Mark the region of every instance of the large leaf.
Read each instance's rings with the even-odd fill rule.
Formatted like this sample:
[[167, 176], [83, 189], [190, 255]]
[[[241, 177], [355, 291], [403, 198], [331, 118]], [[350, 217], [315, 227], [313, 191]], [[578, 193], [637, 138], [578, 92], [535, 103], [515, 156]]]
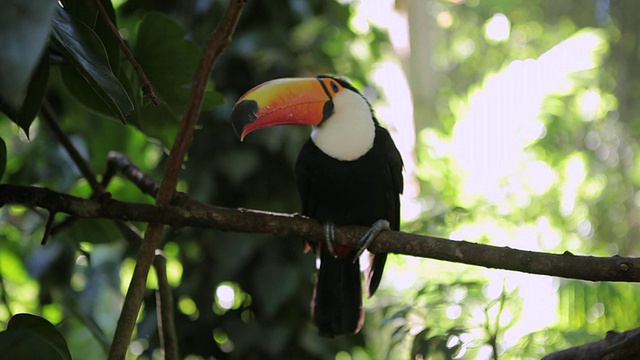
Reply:
[[[139, 26], [136, 42], [136, 57], [141, 65], [155, 90], [164, 104], [156, 107], [144, 107], [140, 114], [140, 128], [146, 133], [161, 140], [164, 144], [170, 144], [177, 129], [178, 122], [181, 118], [186, 108], [195, 71], [200, 58], [201, 52], [195, 42], [187, 38], [187, 33], [182, 27], [164, 14], [156, 12], [150, 12], [144, 17]], [[203, 108], [207, 108], [222, 101], [222, 96], [208, 89], [204, 99]]]
[[0, 110], [3, 112], [24, 131], [29, 138], [29, 128], [39, 111], [45, 94], [49, 73], [49, 58], [44, 54], [29, 83], [26, 96], [20, 107], [16, 109], [8, 103], [0, 103]]
[[19, 108], [25, 96], [31, 75], [37, 65], [45, 46], [50, 29], [52, 20], [57, 3], [50, 0], [6, 0], [2, 2], [0, 14], [0, 61], [0, 98], [7, 102], [12, 108]]
[[201, 52], [195, 42], [186, 38], [186, 31], [179, 25], [164, 14], [157, 12], [149, 12], [141, 21], [136, 42], [136, 56], [156, 91], [178, 118], [184, 110], [189, 94], [194, 73], [200, 57]]
[[[69, 78], [65, 79], [65, 83], [69, 88], [70, 92], [86, 105], [98, 112], [115, 117], [125, 122], [126, 117], [133, 111], [134, 106], [124, 87], [112, 71], [108, 61], [104, 46], [99, 37], [88, 27], [67, 13], [63, 9], [59, 9], [54, 18], [52, 38], [57, 48], [80, 76], [75, 78], [68, 74]], [[87, 87], [78, 84], [81, 78], [86, 82], [93, 94], [86, 92]], [[98, 102], [104, 106], [94, 105]], [[89, 97], [94, 101], [87, 101]], [[108, 109], [108, 114], [104, 109]]]
[[[111, 68], [115, 74], [118, 74], [120, 63], [120, 50], [117, 39], [107, 24], [103, 19], [99, 11], [95, 1], [77, 0], [63, 0], [62, 2], [66, 11], [75, 18], [93, 30], [102, 42], [105, 48]], [[115, 11], [110, 0], [101, 0], [102, 5], [106, 11], [110, 21], [114, 24], [117, 24], [116, 20]]]
[[0, 333], [0, 353], [4, 359], [39, 359], [62, 360], [71, 360], [71, 356], [65, 340], [62, 336], [52, 324], [46, 320], [40, 317], [28, 314], [16, 314], [9, 322], [6, 331]]

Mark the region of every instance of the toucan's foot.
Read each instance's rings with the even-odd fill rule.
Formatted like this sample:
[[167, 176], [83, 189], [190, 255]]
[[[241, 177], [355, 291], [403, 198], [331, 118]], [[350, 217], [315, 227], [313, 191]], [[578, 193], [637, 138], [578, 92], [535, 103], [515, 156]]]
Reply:
[[353, 261], [355, 263], [366, 249], [368, 248], [381, 232], [385, 231], [390, 230], [390, 224], [386, 219], [381, 219], [376, 221], [361, 239], [358, 245], [356, 254], [355, 255]]
[[325, 244], [326, 244], [330, 255], [334, 258], [338, 258], [337, 257], [334, 251], [333, 245], [335, 242], [335, 237], [334, 224], [331, 222], [325, 222], [324, 225]]

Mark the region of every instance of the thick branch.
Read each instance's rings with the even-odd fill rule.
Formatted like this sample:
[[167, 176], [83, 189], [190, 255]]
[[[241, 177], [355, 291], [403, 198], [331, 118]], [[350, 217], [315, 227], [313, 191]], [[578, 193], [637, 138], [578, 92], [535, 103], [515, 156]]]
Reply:
[[619, 333], [612, 331], [608, 332], [605, 339], [564, 350], [550, 354], [544, 357], [543, 360], [571, 360], [575, 359], [588, 360], [597, 360], [606, 359], [611, 360], [640, 359], [640, 327], [623, 333]]
[[[264, 212], [244, 209], [232, 209], [202, 204], [190, 199], [185, 206], [157, 206], [146, 204], [121, 202], [105, 196], [97, 200], [87, 200], [59, 193], [43, 188], [8, 185], [0, 185], [0, 204], [19, 204], [45, 208], [51, 211], [60, 212], [86, 218], [103, 218], [129, 220], [169, 225], [175, 227], [196, 227], [238, 232], [270, 234], [276, 236], [302, 238], [312, 241], [322, 241], [324, 232], [321, 225], [314, 220], [295, 215]], [[552, 254], [519, 250], [506, 247], [500, 247], [412, 234], [401, 232], [388, 231], [381, 234], [369, 249], [374, 252], [385, 252], [402, 254], [527, 273], [593, 281], [640, 282], [640, 258], [616, 257], [577, 256], [566, 252], [562, 254]], [[359, 226], [336, 227], [336, 241], [341, 244], [355, 246], [367, 229]]]

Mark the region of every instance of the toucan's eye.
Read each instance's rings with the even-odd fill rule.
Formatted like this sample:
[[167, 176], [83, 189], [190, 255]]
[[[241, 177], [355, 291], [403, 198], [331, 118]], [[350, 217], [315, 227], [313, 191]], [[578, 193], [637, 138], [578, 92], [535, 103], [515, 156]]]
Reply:
[[332, 81], [330, 83], [331, 88], [334, 93], [337, 93], [339, 90], [338, 84], [336, 82]]

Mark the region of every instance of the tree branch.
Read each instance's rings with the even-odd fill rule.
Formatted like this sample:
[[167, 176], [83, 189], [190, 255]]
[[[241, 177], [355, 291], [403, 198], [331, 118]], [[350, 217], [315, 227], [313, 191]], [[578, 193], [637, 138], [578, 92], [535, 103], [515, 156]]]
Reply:
[[171, 287], [168, 281], [166, 269], [166, 256], [160, 250], [156, 250], [156, 254], [153, 265], [155, 269], [158, 282], [158, 290], [156, 290], [156, 306], [158, 330], [162, 353], [165, 360], [179, 360], [177, 335], [176, 333], [174, 317], [174, 301]]
[[571, 360], [575, 359], [588, 360], [597, 360], [606, 359], [610, 360], [623, 359], [636, 359], [640, 358], [640, 327], [623, 333], [619, 333], [612, 331], [607, 332], [606, 338], [602, 340], [567, 349], [547, 355], [542, 360]]
[[49, 127], [79, 170], [82, 175], [87, 181], [94, 193], [99, 194], [105, 191], [98, 181], [87, 161], [82, 156], [72, 143], [69, 138], [60, 127], [56, 118], [56, 116], [48, 101], [45, 100], [40, 111], [43, 120]]
[[[65, 132], [60, 127], [55, 113], [47, 100], [45, 100], [40, 111], [43, 120], [49, 127], [68, 154], [83, 176], [88, 181], [93, 193], [92, 198], [97, 197], [104, 193], [106, 185], [104, 181], [100, 183], [95, 175], [88, 162], [82, 156], [74, 146]], [[49, 236], [55, 234], [62, 229], [70, 225], [75, 221], [75, 217], [69, 217], [54, 225], [53, 221], [56, 213], [50, 212], [46, 230], [40, 243], [45, 244]], [[120, 220], [116, 220], [116, 225], [122, 234], [125, 240], [132, 245], [139, 246], [140, 242], [140, 237], [135, 227]]]
[[[216, 29], [208, 39], [204, 52], [198, 64], [192, 85], [188, 104], [170, 153], [162, 181], [156, 197], [156, 204], [160, 206], [169, 204], [173, 198], [182, 163], [189, 147], [201, 108], [207, 84], [214, 65], [219, 56], [231, 41], [231, 36], [234, 32], [245, 4], [246, 0], [230, 0], [226, 11]], [[153, 222], [148, 225], [144, 239], [139, 249], [136, 265], [125, 298], [114, 336], [113, 343], [109, 355], [109, 359], [125, 359], [126, 354], [146, 288], [146, 279], [163, 231], [163, 225]]]
[[[323, 241], [324, 236], [323, 227], [317, 221], [294, 214], [283, 214], [244, 209], [232, 209], [199, 203], [194, 199], [179, 200], [183, 205], [156, 206], [149, 204], [123, 202], [104, 196], [96, 200], [84, 199], [60, 193], [44, 188], [10, 185], [0, 185], [0, 204], [19, 204], [43, 208], [84, 218], [105, 218], [163, 224], [177, 228], [186, 227], [210, 228], [225, 231], [269, 234], [280, 237], [303, 238], [312, 241]], [[393, 231], [382, 232], [369, 249], [374, 252], [387, 252], [527, 273], [593, 281], [640, 282], [640, 258], [614, 256], [610, 257], [577, 256], [567, 252], [563, 254], [549, 254], [440, 238]], [[356, 246], [368, 228], [360, 226], [344, 226], [336, 228], [336, 243]]]

